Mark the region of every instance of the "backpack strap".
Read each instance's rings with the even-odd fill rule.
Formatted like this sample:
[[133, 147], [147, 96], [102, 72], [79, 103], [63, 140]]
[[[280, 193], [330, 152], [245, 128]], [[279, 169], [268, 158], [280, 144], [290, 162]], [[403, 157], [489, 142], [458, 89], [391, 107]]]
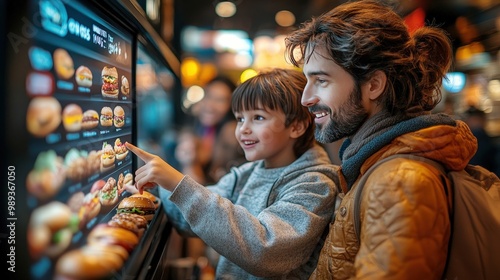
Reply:
[[[375, 169], [384, 163], [393, 159], [398, 158], [402, 158], [425, 162], [440, 171], [440, 173], [446, 175], [446, 171], [442, 164], [430, 159], [424, 157], [418, 156], [411, 154], [394, 154], [377, 162], [369, 168], [366, 172], [360, 179], [358, 183], [354, 197], [354, 207], [353, 211], [354, 219], [354, 231], [359, 243], [360, 243], [361, 221], [361, 199], [364, 186], [368, 178]], [[447, 188], [445, 187], [446, 192], [448, 196]]]

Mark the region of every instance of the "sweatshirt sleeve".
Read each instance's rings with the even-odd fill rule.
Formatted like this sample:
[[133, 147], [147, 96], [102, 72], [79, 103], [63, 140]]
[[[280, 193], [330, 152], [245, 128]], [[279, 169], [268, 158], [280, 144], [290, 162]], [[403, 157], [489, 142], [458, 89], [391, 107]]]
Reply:
[[[197, 236], [191, 229], [190, 225], [184, 218], [183, 213], [179, 209], [170, 199], [172, 192], [168, 191], [163, 188], [159, 188], [159, 194], [163, 209], [164, 209], [168, 216], [169, 220], [179, 233], [185, 236]], [[223, 197], [229, 198], [232, 194], [236, 179], [236, 172], [234, 171], [227, 174], [221, 178], [218, 184], [211, 186], [205, 187], [211, 190], [215, 194], [217, 194]], [[187, 175], [181, 181], [176, 188], [180, 186], [185, 184], [190, 184], [194, 185], [198, 188], [206, 188], [200, 184], [196, 182], [190, 177], [187, 183], [186, 182]]]
[[201, 186], [188, 177], [183, 180], [170, 196], [170, 201], [176, 205], [186, 221], [191, 225], [192, 231], [223, 256], [252, 274], [265, 277], [284, 274], [307, 262], [318, 243], [323, 232], [331, 219], [335, 195], [334, 183], [331, 178], [321, 172], [305, 172], [301, 170], [294, 179], [286, 182], [275, 201], [256, 216], [252, 215], [246, 208], [233, 204], [230, 200], [212, 192], [207, 188]]

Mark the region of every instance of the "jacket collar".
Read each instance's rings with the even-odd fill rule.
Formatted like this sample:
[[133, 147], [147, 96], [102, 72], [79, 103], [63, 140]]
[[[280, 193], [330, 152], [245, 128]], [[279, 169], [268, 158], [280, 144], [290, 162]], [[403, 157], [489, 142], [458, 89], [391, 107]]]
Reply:
[[[350, 189], [358, 177], [362, 166], [366, 159], [390, 143], [396, 138], [402, 135], [414, 132], [423, 129], [438, 125], [443, 125], [456, 126], [455, 120], [446, 114], [429, 114], [419, 116], [398, 122], [393, 125], [382, 122], [373, 122], [373, 120], [368, 120], [366, 124], [352, 137], [353, 141], [346, 139], [343, 143], [339, 152], [342, 160], [341, 168], [347, 184], [347, 189]], [[371, 140], [366, 142], [367, 137]], [[365, 133], [369, 130], [371, 132]], [[363, 135], [363, 137], [358, 136]]]

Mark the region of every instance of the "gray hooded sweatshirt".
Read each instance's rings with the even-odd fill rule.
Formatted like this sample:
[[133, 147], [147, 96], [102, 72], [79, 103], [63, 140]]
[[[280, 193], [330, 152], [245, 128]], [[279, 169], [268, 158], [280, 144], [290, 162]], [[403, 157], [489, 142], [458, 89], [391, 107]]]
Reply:
[[338, 167], [332, 164], [327, 154], [321, 146], [315, 145], [291, 164], [282, 168], [265, 169], [263, 160], [250, 162], [234, 168], [215, 185], [206, 187], [199, 184], [186, 175], [172, 193], [160, 188], [160, 196], [170, 221], [178, 231], [185, 235], [197, 236], [221, 255], [216, 272], [216, 279], [307, 279], [316, 266], [319, 253], [323, 244], [323, 239], [334, 211], [334, 203], [337, 193]]

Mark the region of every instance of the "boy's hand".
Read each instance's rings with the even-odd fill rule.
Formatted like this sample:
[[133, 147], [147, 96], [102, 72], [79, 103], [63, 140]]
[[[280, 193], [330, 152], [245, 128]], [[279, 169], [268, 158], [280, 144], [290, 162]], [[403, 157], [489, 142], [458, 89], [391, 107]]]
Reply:
[[147, 152], [127, 142], [125, 144], [127, 148], [139, 158], [145, 162], [145, 165], [141, 166], [135, 173], [135, 181], [136, 187], [142, 195], [143, 190], [146, 189], [152, 188], [158, 185], [168, 190], [172, 191], [180, 181], [184, 175], [175, 169], [156, 155]]

